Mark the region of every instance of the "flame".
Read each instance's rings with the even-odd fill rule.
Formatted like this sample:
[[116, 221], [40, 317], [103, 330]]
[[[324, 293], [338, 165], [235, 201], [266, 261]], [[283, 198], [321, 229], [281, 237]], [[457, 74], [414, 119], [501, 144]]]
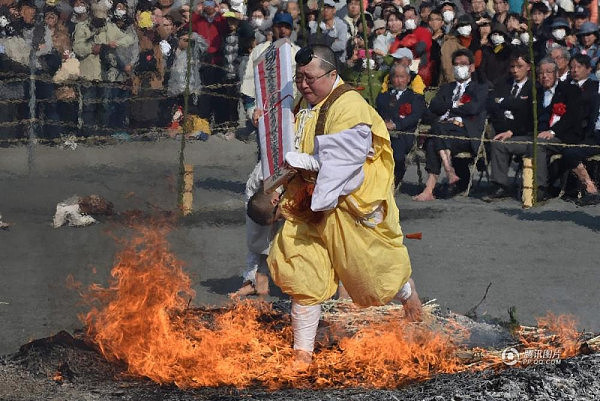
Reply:
[[55, 372], [52, 378], [52, 380], [60, 384], [64, 381], [63, 377], [61, 373], [57, 371], [58, 372]]
[[537, 329], [530, 333], [521, 330], [520, 335], [520, 341], [524, 347], [529, 349], [558, 351], [562, 359], [571, 357], [578, 354], [582, 344], [581, 339], [581, 335], [577, 329], [577, 322], [574, 316], [566, 315], [558, 315], [548, 312], [546, 316], [537, 319], [538, 324]]
[[[425, 380], [439, 373], [453, 373], [469, 369], [480, 369], [496, 359], [492, 353], [484, 355], [479, 366], [468, 365], [460, 357], [456, 339], [464, 335], [464, 327], [449, 324], [445, 330], [427, 324], [409, 325], [402, 322], [400, 314], [390, 314], [378, 322], [368, 322], [351, 336], [336, 336], [331, 343], [317, 347], [312, 364], [305, 370], [297, 370], [293, 364], [292, 333], [288, 315], [274, 310], [267, 303], [244, 301], [223, 309], [207, 311], [188, 307], [194, 296], [190, 278], [183, 272], [183, 265], [170, 250], [166, 237], [169, 228], [138, 227], [132, 239], [122, 243], [124, 247], [117, 256], [108, 287], [92, 285], [83, 297], [94, 306], [84, 319], [89, 336], [108, 360], [126, 362], [129, 373], [147, 377], [158, 383], [173, 383], [182, 388], [226, 385], [240, 388], [259, 385], [272, 389], [288, 387], [307, 388], [346, 387], [394, 388], [410, 382]], [[571, 320], [560, 318], [544, 320], [545, 328], [560, 333], [551, 339], [555, 344], [572, 337]], [[564, 349], [568, 356], [575, 348], [575, 342]]]

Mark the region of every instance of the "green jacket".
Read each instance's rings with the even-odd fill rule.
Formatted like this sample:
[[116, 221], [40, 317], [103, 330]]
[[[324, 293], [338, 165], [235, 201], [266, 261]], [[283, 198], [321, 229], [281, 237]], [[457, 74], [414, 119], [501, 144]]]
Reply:
[[101, 28], [95, 28], [91, 26], [89, 21], [83, 21], [76, 24], [74, 35], [73, 50], [80, 61], [80, 73], [81, 77], [87, 80], [96, 81], [102, 80], [102, 69], [100, 56], [92, 53], [93, 46], [97, 44], [107, 44], [114, 42], [119, 46], [129, 46], [133, 44], [136, 38], [121, 31], [116, 25], [111, 22], [107, 21], [105, 26]]

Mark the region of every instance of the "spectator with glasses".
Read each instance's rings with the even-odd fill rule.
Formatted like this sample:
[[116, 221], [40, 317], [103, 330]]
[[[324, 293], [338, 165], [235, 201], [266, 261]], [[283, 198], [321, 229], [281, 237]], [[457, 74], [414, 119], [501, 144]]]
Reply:
[[560, 81], [570, 82], [570, 73], [569, 68], [570, 54], [568, 49], [564, 47], [554, 47], [549, 53], [549, 55], [555, 63], [557, 67], [558, 71], [558, 77]]
[[420, 319], [421, 305], [410, 276], [411, 270], [408, 253], [404, 244], [392, 188], [394, 164], [389, 134], [384, 121], [366, 101], [339, 78], [334, 52], [328, 46], [316, 45], [299, 50], [295, 58], [296, 64], [295, 84], [302, 97], [298, 106], [295, 122], [296, 151], [285, 154], [285, 160], [297, 173], [288, 183], [279, 205], [280, 210], [286, 221], [272, 242], [268, 260], [271, 276], [275, 284], [292, 297], [292, 323], [296, 360], [300, 366], [311, 362], [316, 332], [321, 312], [320, 304], [334, 295], [341, 280], [355, 303], [360, 306], [383, 305], [395, 298], [404, 303], [407, 318]]

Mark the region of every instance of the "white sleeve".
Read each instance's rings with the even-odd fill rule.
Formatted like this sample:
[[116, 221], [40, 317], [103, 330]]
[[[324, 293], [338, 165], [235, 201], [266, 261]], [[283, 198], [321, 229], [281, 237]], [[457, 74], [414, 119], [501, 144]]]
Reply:
[[371, 150], [372, 142], [371, 128], [365, 124], [360, 124], [349, 129], [334, 134], [315, 136], [315, 153], [320, 163], [320, 167], [311, 201], [311, 210], [316, 211], [330, 210], [337, 206], [339, 196], [350, 194], [360, 186], [364, 179], [363, 166]]
[[252, 196], [256, 193], [261, 184], [263, 179], [262, 168], [260, 160], [255, 166], [247, 181], [245, 189], [245, 202], [247, 203]]

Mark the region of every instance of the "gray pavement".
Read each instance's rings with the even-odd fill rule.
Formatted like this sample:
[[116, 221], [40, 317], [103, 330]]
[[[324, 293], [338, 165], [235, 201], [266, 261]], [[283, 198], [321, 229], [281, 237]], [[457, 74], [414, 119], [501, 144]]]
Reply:
[[[0, 210], [3, 220], [15, 224], [8, 230], [0, 231], [0, 354], [12, 353], [28, 340], [82, 327], [76, 315], [85, 311], [77, 292], [66, 287], [66, 278], [70, 274], [83, 283], [106, 283], [117, 247], [110, 235], [126, 236], [128, 231], [105, 222], [84, 228], [52, 228], [50, 224], [57, 203], [73, 195], [100, 194], [113, 202], [117, 211], [134, 210], [173, 210], [176, 200], [175, 191], [179, 144], [174, 139], [155, 142], [136, 142], [102, 146], [79, 146], [75, 151], [40, 146], [35, 149], [31, 175], [29, 171], [27, 148], [0, 148]], [[409, 165], [404, 192], [397, 197], [404, 233], [423, 232], [423, 240], [406, 240], [413, 264], [413, 274], [422, 298], [435, 298], [443, 306], [463, 314], [480, 300], [489, 282], [493, 283], [485, 302], [477, 311], [492, 317], [507, 318], [507, 308], [515, 306], [521, 323], [529, 324], [548, 311], [574, 314], [584, 329], [600, 332], [598, 278], [600, 223], [600, 206], [582, 207], [556, 199], [530, 210], [522, 210], [516, 199], [487, 204], [476, 197], [441, 200], [425, 203], [412, 202], [409, 195], [416, 190], [416, 169]], [[246, 179], [256, 160], [256, 145], [235, 140], [229, 141], [214, 137], [205, 142], [190, 142], [186, 149], [186, 161], [195, 165], [194, 215], [177, 226], [169, 236], [174, 251], [185, 263], [197, 293], [194, 305], [217, 305], [227, 302], [227, 293], [237, 288], [245, 258], [243, 191]]]

